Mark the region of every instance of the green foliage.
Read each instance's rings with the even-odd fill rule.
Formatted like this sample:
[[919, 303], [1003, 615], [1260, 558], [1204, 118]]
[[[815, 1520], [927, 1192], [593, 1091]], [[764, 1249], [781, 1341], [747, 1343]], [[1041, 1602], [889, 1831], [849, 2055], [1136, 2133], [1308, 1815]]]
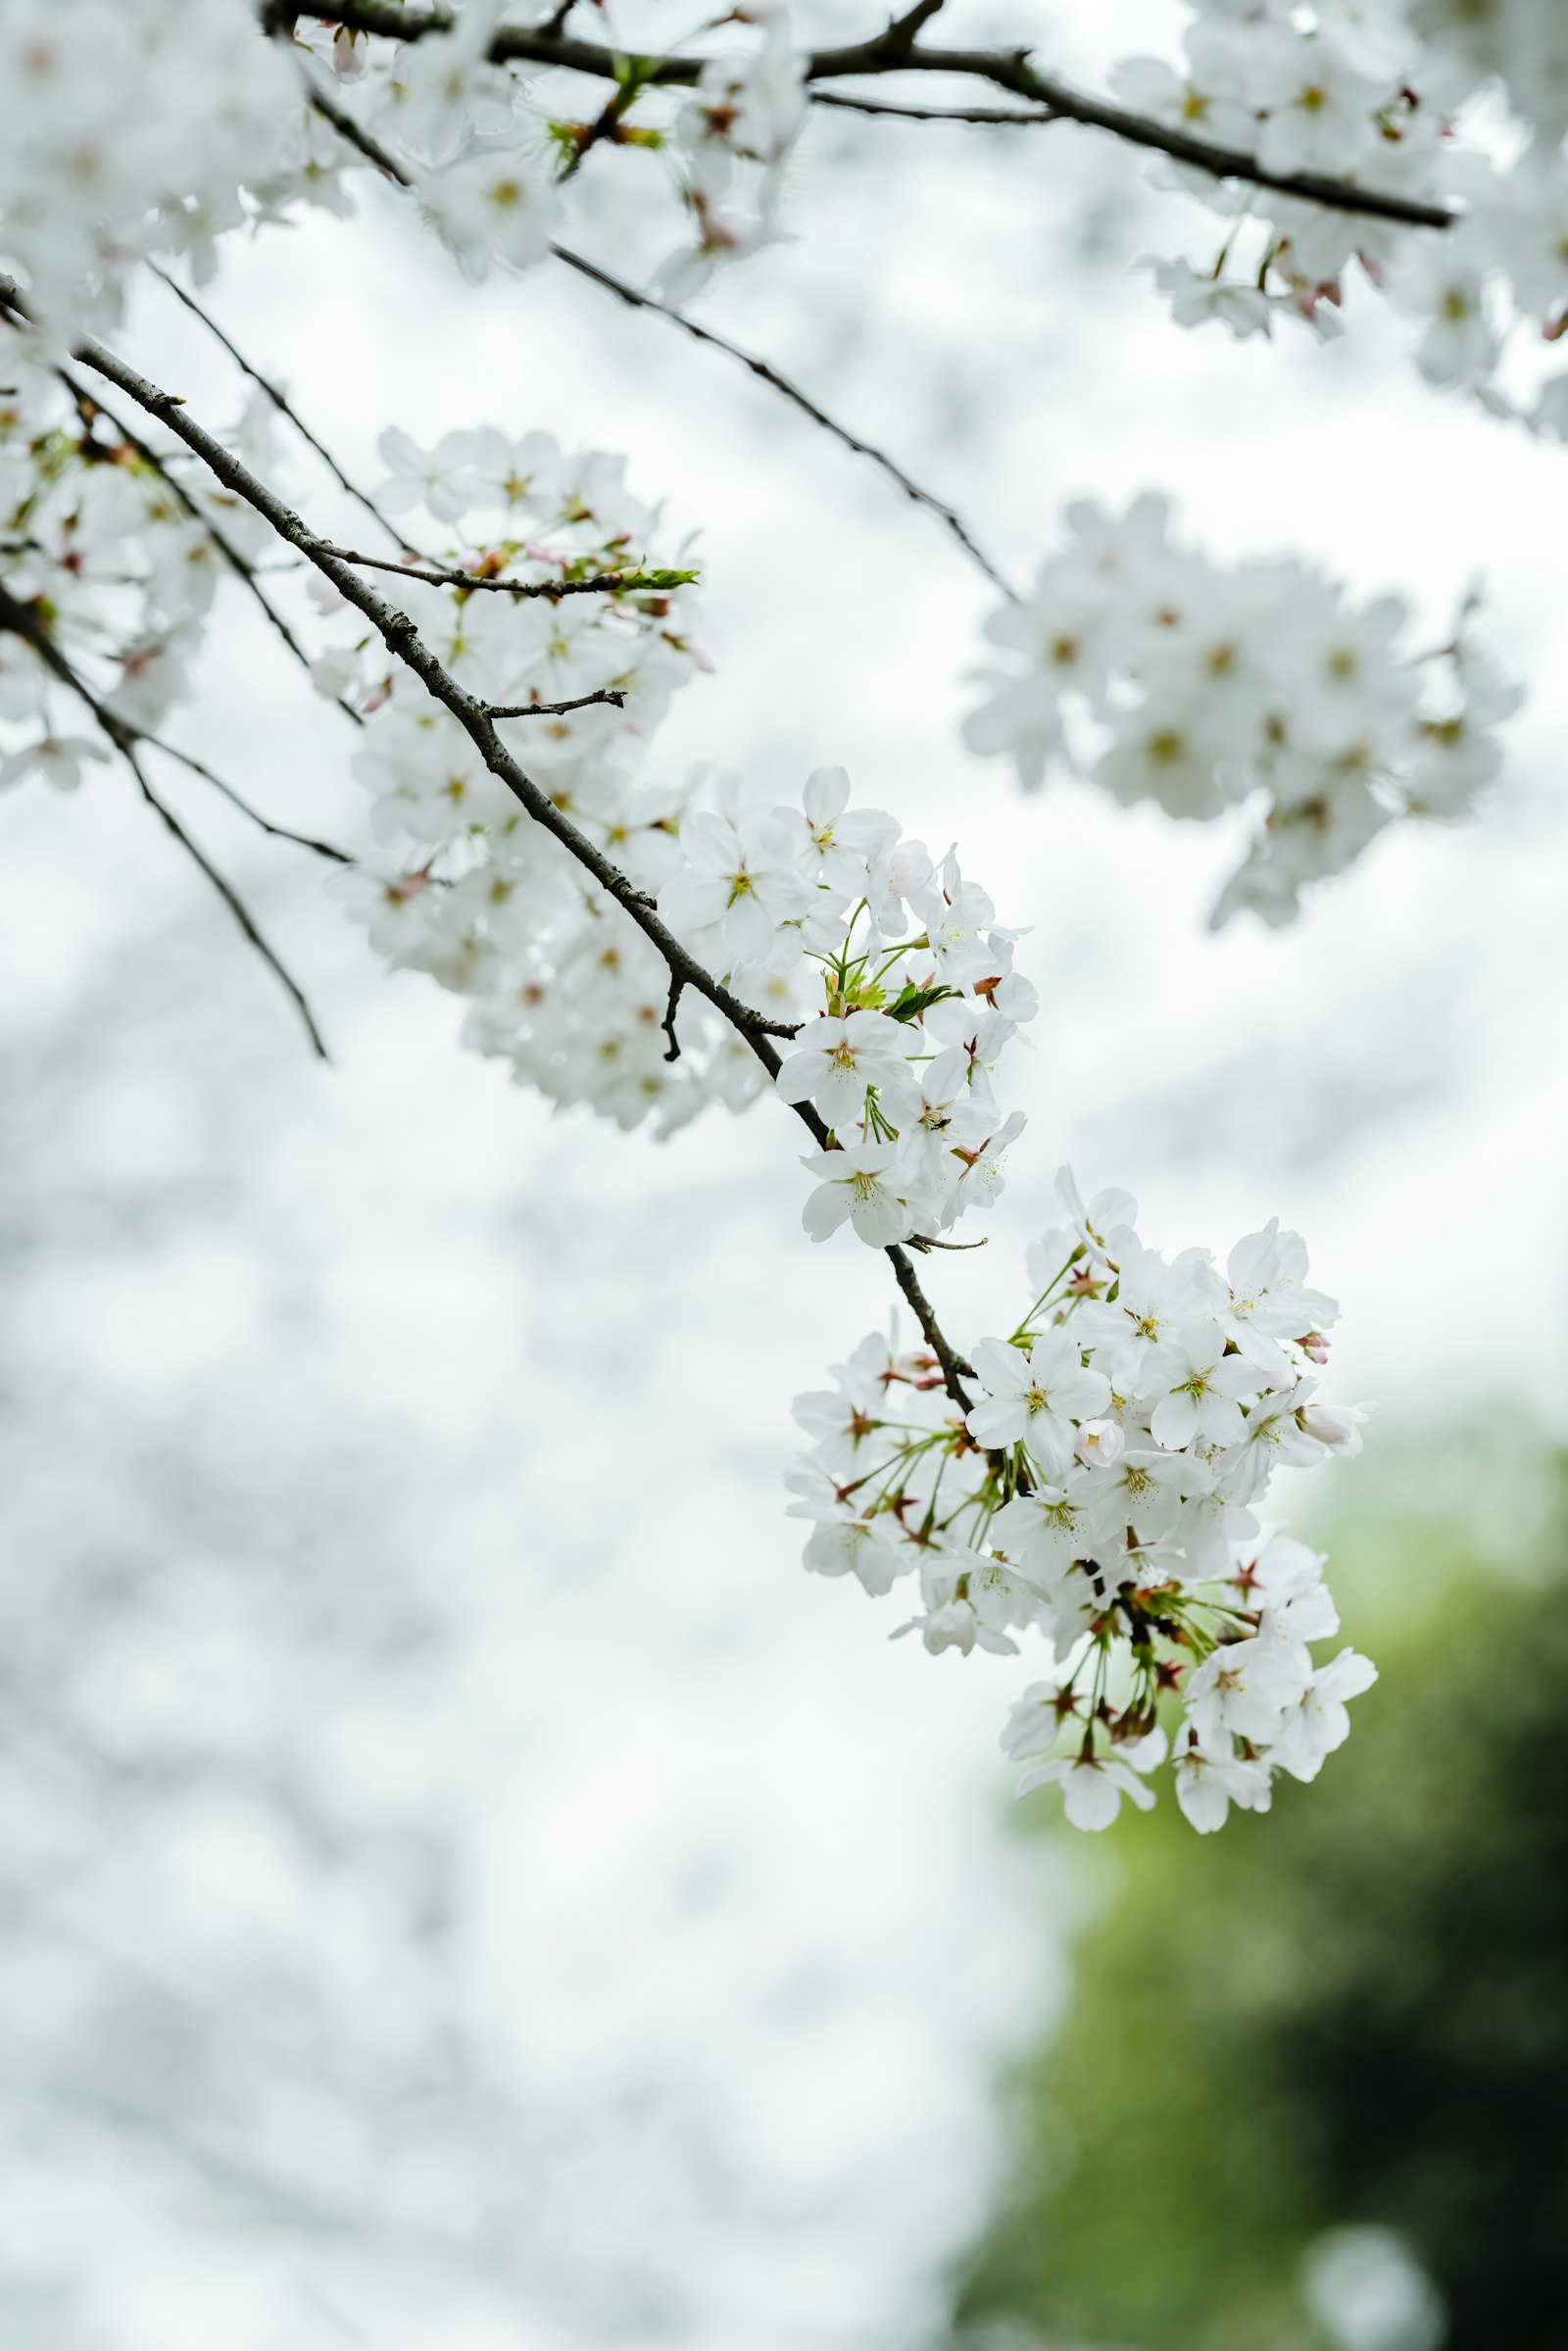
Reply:
[[1348, 1628], [1379, 1659], [1382, 1682], [1355, 1705], [1352, 1739], [1309, 1788], [1284, 1783], [1270, 1817], [1235, 1816], [1219, 1837], [1198, 1840], [1170, 1805], [1116, 1831], [1121, 1886], [1078, 1949], [1074, 1995], [1050, 2047], [1017, 2084], [1023, 2146], [1019, 2195], [998, 2219], [961, 2291], [960, 2319], [1015, 2318], [1053, 2343], [1133, 2345], [1137, 2351], [1318, 2351], [1324, 2340], [1299, 2298], [1301, 2256], [1323, 2229], [1369, 2221], [1400, 2230], [1446, 2301], [1449, 2351], [1558, 2351], [1568, 2334], [1562, 2304], [1568, 2200], [1568, 1541], [1560, 1514], [1525, 1574], [1479, 1566], [1454, 1522], [1398, 1524], [1334, 1548], [1376, 1552], [1349, 1581], [1369, 1596]]

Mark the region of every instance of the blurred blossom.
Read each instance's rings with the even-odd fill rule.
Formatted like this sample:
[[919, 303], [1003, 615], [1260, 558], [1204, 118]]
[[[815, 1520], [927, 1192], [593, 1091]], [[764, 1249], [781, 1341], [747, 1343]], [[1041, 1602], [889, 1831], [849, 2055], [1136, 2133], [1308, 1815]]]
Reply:
[[1362, 2227], [1337, 2230], [1321, 2238], [1310, 2250], [1303, 2265], [1303, 2289], [1309, 2307], [1341, 2351], [1439, 2351], [1446, 2332], [1441, 2297], [1405, 2243], [1392, 2229]]

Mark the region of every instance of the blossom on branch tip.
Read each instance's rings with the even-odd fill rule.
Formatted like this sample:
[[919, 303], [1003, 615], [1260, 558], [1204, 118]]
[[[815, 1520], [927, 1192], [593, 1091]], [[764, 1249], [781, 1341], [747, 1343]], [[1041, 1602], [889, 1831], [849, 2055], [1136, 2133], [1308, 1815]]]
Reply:
[[[1168, 1763], [1181, 1811], [1200, 1834], [1218, 1829], [1232, 1808], [1266, 1810], [1275, 1772], [1309, 1779], [1347, 1733], [1346, 1702], [1370, 1685], [1374, 1671], [1351, 1652], [1321, 1665], [1312, 1650], [1339, 1628], [1320, 1554], [1255, 1518], [1275, 1466], [1310, 1467], [1350, 1448], [1368, 1409], [1318, 1404], [1315, 1363], [1298, 1327], [1302, 1302], [1332, 1322], [1333, 1301], [1307, 1289], [1305, 1249], [1274, 1222], [1235, 1247], [1225, 1275], [1201, 1249], [1168, 1261], [1139, 1239], [1131, 1198], [1109, 1191], [1085, 1203], [1065, 1169], [1060, 1190], [1069, 1224], [1047, 1235], [1030, 1257], [1035, 1298], [1010, 1338], [981, 1337], [969, 1349], [961, 1413], [946, 1380], [905, 1380], [886, 1338], [867, 1339], [827, 1394], [800, 1398], [796, 1413], [812, 1448], [790, 1473], [796, 1511], [813, 1521], [807, 1566], [838, 1574], [866, 1558], [862, 1586], [878, 1597], [910, 1569], [918, 1572], [925, 1610], [911, 1622], [927, 1650], [1009, 1654], [1037, 1637], [1054, 1666], [1012, 1705], [1001, 1738], [1005, 1753], [1031, 1762], [1017, 1792], [1056, 1787], [1075, 1827], [1108, 1827], [1125, 1798], [1146, 1809]], [[1277, 1320], [1282, 1336], [1247, 1354], [1228, 1333], [1226, 1314], [1256, 1338], [1258, 1321]]]

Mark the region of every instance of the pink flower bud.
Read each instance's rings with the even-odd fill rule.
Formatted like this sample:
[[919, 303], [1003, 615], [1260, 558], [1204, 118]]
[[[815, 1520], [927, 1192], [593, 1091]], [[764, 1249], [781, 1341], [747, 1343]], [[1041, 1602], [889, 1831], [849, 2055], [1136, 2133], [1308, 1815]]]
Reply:
[[1310, 1360], [1319, 1365], [1327, 1364], [1329, 1354], [1329, 1340], [1324, 1334], [1314, 1330], [1308, 1332], [1299, 1343]]

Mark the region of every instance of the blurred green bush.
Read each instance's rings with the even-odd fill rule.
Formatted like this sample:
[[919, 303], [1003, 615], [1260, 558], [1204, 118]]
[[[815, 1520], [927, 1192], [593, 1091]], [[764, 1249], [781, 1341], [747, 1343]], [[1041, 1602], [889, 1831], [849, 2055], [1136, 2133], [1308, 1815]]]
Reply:
[[[1219, 1837], [1197, 1839], [1171, 1805], [1120, 1825], [1094, 1859], [1111, 1884], [1075, 1955], [1074, 1990], [1048, 2047], [1012, 2083], [1018, 2138], [1013, 2193], [958, 2291], [959, 2332], [976, 2341], [1132, 2346], [1134, 2351], [1314, 2351], [1351, 2337], [1325, 2332], [1303, 2295], [1302, 2263], [1325, 2231], [1369, 2223], [1398, 2230], [1443, 2296], [1449, 2351], [1560, 2351], [1568, 2339], [1568, 1480], [1554, 1468], [1544, 1513], [1538, 1465], [1496, 1467], [1491, 1557], [1430, 1485], [1427, 1506], [1376, 1501], [1330, 1536], [1349, 1637], [1376, 1656], [1383, 1679], [1354, 1708], [1352, 1738], [1311, 1788], [1281, 1784], [1271, 1816], [1235, 1816]], [[1495, 1524], [1511, 1512], [1524, 1530], [1508, 1558], [1496, 1558]]]

